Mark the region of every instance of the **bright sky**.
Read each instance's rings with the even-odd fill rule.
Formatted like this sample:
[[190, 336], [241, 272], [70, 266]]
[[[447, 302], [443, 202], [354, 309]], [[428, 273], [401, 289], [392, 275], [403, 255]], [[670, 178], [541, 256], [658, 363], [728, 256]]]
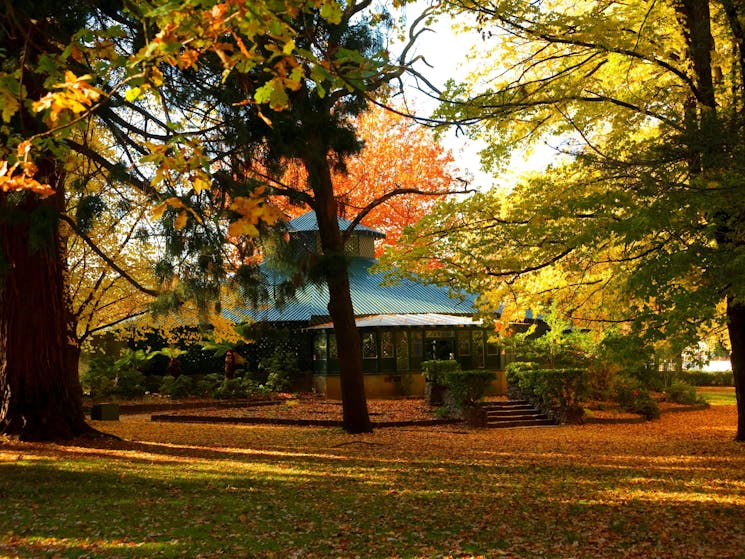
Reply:
[[[451, 27], [451, 22], [441, 19], [418, 38], [414, 53], [423, 56], [430, 67], [420, 61], [415, 68], [438, 88], [451, 78], [466, 77], [469, 65], [466, 57], [474, 49], [474, 41], [480, 41], [479, 36], [472, 39], [461, 36], [456, 37]], [[517, 154], [513, 157], [509, 172], [497, 176], [481, 171], [481, 165], [478, 153], [483, 145], [469, 139], [462, 134], [456, 135], [455, 129], [451, 129], [445, 136], [443, 143], [452, 150], [461, 170], [473, 176], [473, 186], [485, 191], [493, 186], [511, 187], [523, 171], [544, 168], [553, 155], [553, 151], [549, 148], [535, 150], [532, 156]], [[416, 110], [420, 116], [429, 116], [438, 104], [412, 87], [407, 92], [408, 101], [414, 100]], [[407, 8], [409, 22], [413, 22], [423, 8], [417, 5], [412, 5]]]

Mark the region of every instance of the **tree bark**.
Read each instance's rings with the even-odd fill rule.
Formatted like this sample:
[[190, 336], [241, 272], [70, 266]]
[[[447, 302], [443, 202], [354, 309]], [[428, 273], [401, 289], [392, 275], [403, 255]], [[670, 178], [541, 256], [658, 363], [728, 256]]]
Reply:
[[[328, 310], [334, 326], [339, 361], [343, 415], [343, 429], [349, 433], [372, 432], [372, 424], [369, 418], [365, 393], [362, 366], [362, 353], [360, 336], [356, 326], [354, 309], [350, 290], [348, 270], [344, 254], [344, 241], [338, 224], [337, 205], [334, 195], [330, 168], [325, 151], [313, 153], [306, 153], [303, 159], [315, 197], [314, 209], [317, 218], [325, 269], [324, 272], [329, 292]], [[323, 145], [310, 138], [307, 145]]]
[[61, 177], [54, 181], [54, 160], [41, 161], [38, 178], [60, 186], [56, 195], [42, 201], [32, 194], [14, 195], [0, 194], [0, 253], [5, 269], [0, 278], [0, 432], [19, 437], [23, 440], [44, 441], [70, 439], [93, 430], [85, 423], [78, 372], [79, 351], [65, 286], [65, 269], [64, 246], [58, 230], [56, 216], [64, 202]]
[[745, 304], [728, 298], [727, 303], [728, 330], [731, 344], [731, 363], [734, 380], [738, 415], [736, 441], [745, 441]]

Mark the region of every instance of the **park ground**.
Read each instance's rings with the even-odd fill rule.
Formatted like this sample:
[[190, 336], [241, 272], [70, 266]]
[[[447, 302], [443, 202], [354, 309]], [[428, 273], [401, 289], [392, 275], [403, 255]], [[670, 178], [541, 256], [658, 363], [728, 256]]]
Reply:
[[30, 444], [0, 438], [0, 557], [81, 557], [431, 558], [454, 557], [572, 558], [745, 558], [745, 445], [734, 442], [736, 410], [726, 394], [721, 404], [698, 410], [666, 409], [658, 421], [645, 422], [601, 411], [586, 425], [520, 429], [471, 429], [458, 424], [380, 428], [369, 434], [351, 436], [334, 427], [169, 423], [151, 421], [148, 414], [122, 416], [121, 421], [93, 422], [96, 428], [122, 439], [82, 440], [67, 444]]

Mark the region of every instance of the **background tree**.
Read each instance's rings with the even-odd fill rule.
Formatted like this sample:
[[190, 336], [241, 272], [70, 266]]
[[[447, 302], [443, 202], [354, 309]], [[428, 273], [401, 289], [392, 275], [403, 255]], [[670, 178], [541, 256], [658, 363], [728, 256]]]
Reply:
[[[742, 226], [745, 210], [742, 103], [745, 98], [745, 42], [743, 9], [738, 3], [686, 0], [650, 4], [592, 1], [556, 6], [524, 2], [451, 2], [448, 11], [470, 14], [491, 52], [483, 72], [465, 84], [450, 84], [451, 102], [442, 107], [441, 116], [473, 127], [472, 133], [489, 141], [484, 159], [498, 169], [509, 154], [543, 140], [553, 141], [562, 157], [544, 173], [526, 179], [510, 193], [490, 193], [457, 206], [448, 206], [406, 238], [423, 249], [411, 257], [423, 262], [432, 257], [445, 264], [433, 273], [441, 280], [455, 278], [469, 288], [486, 293], [493, 307], [498, 303], [522, 305], [532, 301], [563, 299], [571, 317], [624, 320], [653, 339], [663, 337], [680, 350], [713, 325], [728, 325], [738, 403], [738, 440], [745, 440], [745, 243]], [[440, 246], [445, 228], [457, 231]]]
[[[341, 216], [352, 220], [362, 212], [367, 212], [362, 222], [366, 226], [385, 232], [386, 238], [377, 250], [381, 251], [383, 247], [395, 245], [406, 227], [415, 223], [430, 211], [439, 199], [455, 192], [463, 192], [468, 184], [467, 179], [462, 177], [451, 151], [438, 142], [431, 130], [418, 124], [410, 118], [377, 105], [374, 105], [354, 119], [354, 126], [363, 146], [359, 153], [348, 158], [345, 172], [332, 171], [332, 178]], [[282, 181], [303, 191], [306, 176], [297, 166], [290, 166]], [[292, 217], [300, 216], [306, 209], [278, 199], [279, 206]]]
[[[314, 210], [318, 222], [321, 259], [303, 263], [309, 276], [323, 279], [329, 290], [328, 309], [338, 341], [343, 409], [343, 427], [349, 432], [371, 431], [364, 390], [361, 345], [351, 298], [344, 245], [352, 230], [340, 231], [337, 219], [340, 213], [338, 193], [334, 178], [348, 175], [350, 157], [360, 152], [362, 144], [353, 123], [368, 107], [368, 97], [376, 94], [405, 70], [406, 50], [397, 66], [389, 62], [382, 31], [365, 13], [369, 2], [351, 2], [345, 5], [339, 19], [329, 22], [308, 17], [299, 22], [296, 43], [301, 50], [314, 49], [321, 53], [320, 67], [324, 68], [342, 64], [346, 78], [342, 83], [330, 75], [303, 80], [298, 87], [287, 92], [288, 104], [279, 111], [260, 113], [255, 107], [237, 104], [228, 96], [220, 100], [224, 120], [228, 131], [225, 137], [234, 141], [235, 148], [221, 161], [232, 177], [259, 180], [271, 186], [270, 194], [288, 198], [291, 204]], [[405, 191], [396, 184], [389, 184], [386, 194], [368, 199], [367, 206], [355, 217], [354, 225], [376, 206], [392, 195]], [[284, 182], [287, 166], [298, 167], [292, 182]], [[314, 75], [311, 68], [304, 75]]]

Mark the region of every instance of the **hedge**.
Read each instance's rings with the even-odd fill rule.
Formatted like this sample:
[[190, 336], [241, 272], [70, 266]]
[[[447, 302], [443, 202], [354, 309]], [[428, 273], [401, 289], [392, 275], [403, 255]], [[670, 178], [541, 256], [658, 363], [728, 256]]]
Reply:
[[734, 379], [732, 371], [711, 372], [699, 371], [684, 371], [673, 376], [677, 380], [693, 386], [734, 386]]
[[487, 389], [496, 376], [495, 371], [479, 370], [449, 370], [444, 375], [444, 383], [448, 388], [450, 396], [453, 402], [458, 408], [462, 409], [466, 407], [473, 406], [483, 397]]
[[581, 422], [584, 412], [582, 403], [587, 396], [587, 371], [583, 369], [537, 369], [534, 363], [511, 363], [507, 369], [508, 381], [516, 384], [522, 394], [534, 405], [561, 423], [574, 423]]
[[460, 371], [460, 366], [458, 362], [454, 360], [430, 360], [421, 362], [421, 368], [425, 381], [437, 384], [444, 385], [445, 383], [445, 375], [454, 371]]

